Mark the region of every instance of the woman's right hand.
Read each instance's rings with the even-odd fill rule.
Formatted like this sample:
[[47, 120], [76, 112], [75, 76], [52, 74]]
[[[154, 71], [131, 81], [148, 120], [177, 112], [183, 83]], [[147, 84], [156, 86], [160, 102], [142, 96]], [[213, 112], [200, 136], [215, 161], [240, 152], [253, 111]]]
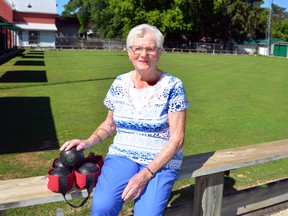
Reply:
[[88, 148], [88, 144], [87, 140], [74, 139], [72, 140], [66, 141], [60, 148], [59, 150], [62, 151], [64, 150], [67, 151], [72, 148], [76, 146], [77, 146], [76, 148], [78, 151], [83, 150], [87, 148]]

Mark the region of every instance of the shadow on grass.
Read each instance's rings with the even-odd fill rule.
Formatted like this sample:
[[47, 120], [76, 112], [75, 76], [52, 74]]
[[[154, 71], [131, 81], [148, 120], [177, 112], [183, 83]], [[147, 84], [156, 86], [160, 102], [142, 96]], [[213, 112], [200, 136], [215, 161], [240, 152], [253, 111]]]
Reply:
[[29, 61], [23, 60], [19, 60], [13, 65], [18, 66], [45, 66], [45, 62], [44, 61], [40, 61], [28, 60]]
[[38, 71], [24, 70], [20, 70], [18, 71], [8, 71], [0, 77], [0, 83], [4, 83], [19, 82], [48, 82], [46, 72], [45, 70]]
[[39, 55], [41, 56], [35, 55], [22, 55], [22, 58], [29, 59], [44, 59], [44, 56]]
[[18, 56], [21, 56], [22, 54], [25, 50], [23, 49], [17, 49], [11, 52], [12, 53], [7, 53], [0, 55], [0, 65], [4, 64], [5, 63]]
[[50, 104], [50, 97], [4, 97], [0, 99], [0, 132], [0, 141], [1, 143], [0, 154], [29, 152], [55, 149], [59, 148], [57, 136]]

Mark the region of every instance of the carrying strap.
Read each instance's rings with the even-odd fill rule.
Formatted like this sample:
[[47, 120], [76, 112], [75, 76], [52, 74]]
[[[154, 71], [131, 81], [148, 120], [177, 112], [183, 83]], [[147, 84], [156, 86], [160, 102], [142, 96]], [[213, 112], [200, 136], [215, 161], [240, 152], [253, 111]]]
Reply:
[[91, 175], [87, 175], [86, 178], [86, 187], [88, 195], [87, 196], [81, 203], [79, 206], [73, 204], [69, 202], [68, 201], [65, 196], [66, 196], [67, 190], [67, 178], [64, 178], [60, 177], [59, 180], [60, 193], [63, 195], [64, 199], [68, 205], [69, 205], [74, 208], [78, 208], [83, 206], [87, 201], [90, 196], [91, 192], [93, 191], [95, 179], [95, 176]]

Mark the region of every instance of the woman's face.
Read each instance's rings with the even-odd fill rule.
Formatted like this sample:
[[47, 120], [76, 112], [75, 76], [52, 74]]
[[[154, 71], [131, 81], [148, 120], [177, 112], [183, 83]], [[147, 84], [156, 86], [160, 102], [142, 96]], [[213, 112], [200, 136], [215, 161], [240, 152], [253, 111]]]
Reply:
[[151, 32], [146, 32], [143, 37], [135, 37], [132, 41], [131, 45], [128, 50], [128, 52], [129, 58], [137, 71], [153, 70], [157, 67], [157, 63], [161, 55], [161, 51], [156, 45], [156, 43], [155, 34]]

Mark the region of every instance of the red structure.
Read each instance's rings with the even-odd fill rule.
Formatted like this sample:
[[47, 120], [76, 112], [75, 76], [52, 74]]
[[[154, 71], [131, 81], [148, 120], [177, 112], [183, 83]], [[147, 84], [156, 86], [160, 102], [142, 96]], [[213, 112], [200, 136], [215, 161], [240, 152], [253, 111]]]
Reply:
[[0, 14], [0, 53], [2, 50], [2, 52], [9, 49], [14, 47], [17, 44], [13, 43], [17, 40], [16, 39], [14, 35], [14, 32], [21, 29], [13, 24], [13, 11], [7, 2], [3, 0], [0, 0], [0, 9], [1, 7]]
[[55, 33], [57, 30], [55, 23], [56, 11], [56, 0], [0, 0], [0, 51], [10, 49], [16, 47], [44, 47], [42, 48], [49, 47], [55, 48]]

